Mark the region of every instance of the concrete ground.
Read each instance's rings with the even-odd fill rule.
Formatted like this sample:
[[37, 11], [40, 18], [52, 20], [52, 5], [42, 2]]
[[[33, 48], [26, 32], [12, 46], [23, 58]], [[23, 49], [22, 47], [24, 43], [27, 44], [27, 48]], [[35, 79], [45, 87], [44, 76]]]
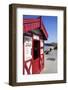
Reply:
[[57, 50], [52, 50], [47, 54], [44, 53], [44, 65], [45, 63], [44, 68], [41, 73], [57, 73]]

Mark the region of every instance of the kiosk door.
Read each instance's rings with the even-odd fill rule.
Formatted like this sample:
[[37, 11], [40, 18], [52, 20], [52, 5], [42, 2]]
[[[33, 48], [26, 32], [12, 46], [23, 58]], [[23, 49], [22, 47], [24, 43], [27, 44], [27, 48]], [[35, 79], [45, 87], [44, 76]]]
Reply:
[[33, 58], [32, 63], [33, 61], [32, 66], [32, 72], [33, 74], [37, 74], [40, 73], [40, 40], [33, 39]]

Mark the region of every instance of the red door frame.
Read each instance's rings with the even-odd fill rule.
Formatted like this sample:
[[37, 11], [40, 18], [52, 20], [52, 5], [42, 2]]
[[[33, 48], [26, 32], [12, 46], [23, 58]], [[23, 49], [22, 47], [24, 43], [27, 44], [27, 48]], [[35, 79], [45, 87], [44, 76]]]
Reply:
[[[34, 63], [34, 50], [33, 52], [34, 48], [34, 40], [37, 40], [33, 38], [33, 35], [32, 37], [32, 72], [34, 75], [33, 70], [33, 65], [36, 61]], [[37, 59], [37, 62], [39, 58], [39, 63], [38, 61], [39, 65], [39, 68], [38, 73], [40, 73], [40, 55]], [[40, 36], [38, 35], [36, 36], [39, 36], [39, 40], [38, 41], [40, 42]], [[39, 50], [40, 48], [40, 43], [39, 44]], [[36, 35], [35, 33], [34, 35]], [[40, 51], [39, 52], [40, 54]], [[36, 66], [35, 67], [36, 69]], [[36, 71], [36, 73], [37, 73], [37, 72]]]

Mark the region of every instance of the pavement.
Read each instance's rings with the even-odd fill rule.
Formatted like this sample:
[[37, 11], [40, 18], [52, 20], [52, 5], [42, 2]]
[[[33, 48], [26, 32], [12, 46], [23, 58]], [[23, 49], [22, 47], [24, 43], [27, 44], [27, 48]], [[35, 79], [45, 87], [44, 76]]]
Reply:
[[44, 53], [44, 69], [40, 72], [43, 73], [57, 73], [57, 50], [52, 50], [47, 54]]

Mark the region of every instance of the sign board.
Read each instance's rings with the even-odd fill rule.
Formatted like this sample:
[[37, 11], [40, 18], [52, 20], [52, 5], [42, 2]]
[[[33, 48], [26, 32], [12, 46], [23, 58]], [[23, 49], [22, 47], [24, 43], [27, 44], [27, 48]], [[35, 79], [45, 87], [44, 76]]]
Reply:
[[26, 36], [24, 36], [24, 60], [26, 61], [32, 59], [32, 54], [31, 56], [32, 50], [31, 52], [32, 48], [32, 37]]

